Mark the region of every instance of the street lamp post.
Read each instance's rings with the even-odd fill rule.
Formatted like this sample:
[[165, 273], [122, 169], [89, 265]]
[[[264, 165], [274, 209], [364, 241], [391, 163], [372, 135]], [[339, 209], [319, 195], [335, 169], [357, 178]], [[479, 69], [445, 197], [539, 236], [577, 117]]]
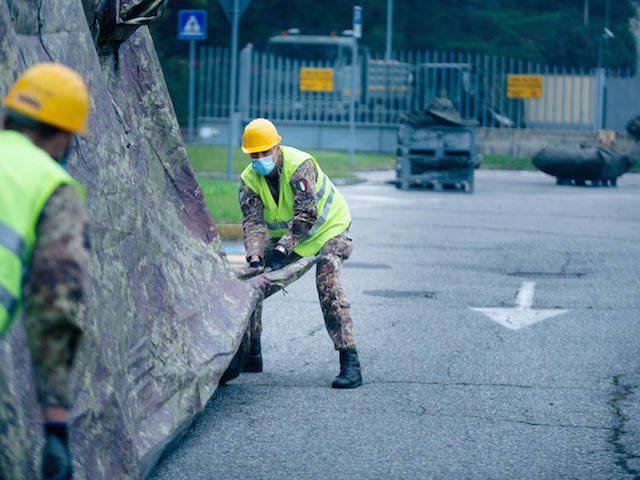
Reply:
[[385, 60], [391, 60], [392, 44], [392, 34], [393, 12], [393, 0], [387, 0], [387, 13], [386, 36], [386, 43]]

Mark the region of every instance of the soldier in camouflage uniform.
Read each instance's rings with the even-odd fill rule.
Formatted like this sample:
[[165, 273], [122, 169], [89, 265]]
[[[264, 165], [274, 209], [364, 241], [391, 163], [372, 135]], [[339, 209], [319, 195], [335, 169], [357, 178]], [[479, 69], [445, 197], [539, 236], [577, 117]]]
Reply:
[[[305, 256], [317, 255], [316, 284], [326, 328], [336, 348], [340, 353], [340, 373], [332, 383], [333, 388], [356, 388], [363, 383], [353, 330], [350, 308], [339, 280], [340, 265], [352, 254], [352, 242], [348, 231], [351, 219], [346, 202], [311, 155], [293, 148], [280, 145], [280, 139], [274, 125], [266, 119], [256, 119], [246, 126], [243, 137], [243, 151], [251, 156], [252, 163], [242, 174], [239, 190], [239, 198], [247, 259], [251, 266], [278, 269]], [[244, 371], [257, 372], [263, 371], [260, 341], [262, 331], [260, 303], [251, 317], [251, 352]]]
[[[70, 405], [68, 386], [70, 370], [82, 331], [77, 320], [79, 306], [83, 296], [85, 274], [88, 258], [85, 230], [86, 220], [81, 188], [57, 162], [64, 164], [75, 133], [84, 133], [89, 109], [89, 96], [85, 83], [76, 72], [59, 64], [37, 64], [25, 72], [16, 82], [4, 100], [8, 112], [4, 119], [4, 130], [0, 134], [0, 261], [6, 267], [13, 263], [19, 267], [17, 280], [9, 267], [0, 269], [0, 333], [6, 331], [14, 320], [24, 312], [24, 322], [33, 368], [38, 400], [42, 408], [44, 421], [45, 443], [42, 453], [42, 478], [70, 479], [73, 474], [68, 446], [68, 409]], [[0, 432], [5, 439], [0, 452], [0, 478], [24, 479], [25, 464], [31, 454], [26, 448], [26, 433], [19, 423], [13, 405], [19, 392], [10, 392], [5, 378], [0, 370]], [[21, 203], [30, 203], [23, 209]]]

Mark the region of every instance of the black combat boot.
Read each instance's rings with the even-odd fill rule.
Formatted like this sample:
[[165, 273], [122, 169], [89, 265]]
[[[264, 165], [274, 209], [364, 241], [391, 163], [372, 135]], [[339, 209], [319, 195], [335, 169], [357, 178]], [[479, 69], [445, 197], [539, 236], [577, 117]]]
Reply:
[[362, 385], [361, 369], [356, 348], [351, 348], [349, 349], [340, 350], [340, 373], [334, 380], [331, 386], [334, 388], [356, 388]]
[[261, 345], [260, 336], [251, 337], [250, 344], [250, 348], [249, 355], [245, 364], [244, 369], [245, 372], [263, 372], [263, 364], [261, 352]]

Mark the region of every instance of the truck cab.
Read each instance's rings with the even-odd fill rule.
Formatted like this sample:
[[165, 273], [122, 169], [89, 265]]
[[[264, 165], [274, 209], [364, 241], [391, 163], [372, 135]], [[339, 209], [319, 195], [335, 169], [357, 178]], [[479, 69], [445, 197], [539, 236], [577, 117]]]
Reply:
[[[355, 94], [360, 116], [364, 120], [367, 115], [396, 103], [401, 99], [407, 99], [410, 92], [413, 75], [411, 64], [394, 60], [372, 59], [367, 48], [359, 45], [357, 39], [350, 35], [300, 35], [295, 29], [270, 37], [267, 41], [267, 53], [279, 57], [292, 59], [299, 62], [299, 69], [311, 67], [332, 69], [333, 79], [332, 90], [314, 93], [316, 102], [321, 101], [323, 110], [329, 110], [339, 115], [346, 113], [352, 94]], [[356, 67], [356, 85], [355, 92], [351, 91], [352, 60], [354, 47], [358, 52], [358, 59]]]

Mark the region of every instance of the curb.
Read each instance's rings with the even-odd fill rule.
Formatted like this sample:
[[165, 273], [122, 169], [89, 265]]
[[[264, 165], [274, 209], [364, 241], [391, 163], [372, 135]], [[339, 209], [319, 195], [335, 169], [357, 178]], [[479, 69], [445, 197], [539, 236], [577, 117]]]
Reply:
[[242, 225], [238, 223], [239, 224], [216, 224], [217, 231], [223, 240], [230, 241], [235, 241], [243, 239], [243, 234]]

